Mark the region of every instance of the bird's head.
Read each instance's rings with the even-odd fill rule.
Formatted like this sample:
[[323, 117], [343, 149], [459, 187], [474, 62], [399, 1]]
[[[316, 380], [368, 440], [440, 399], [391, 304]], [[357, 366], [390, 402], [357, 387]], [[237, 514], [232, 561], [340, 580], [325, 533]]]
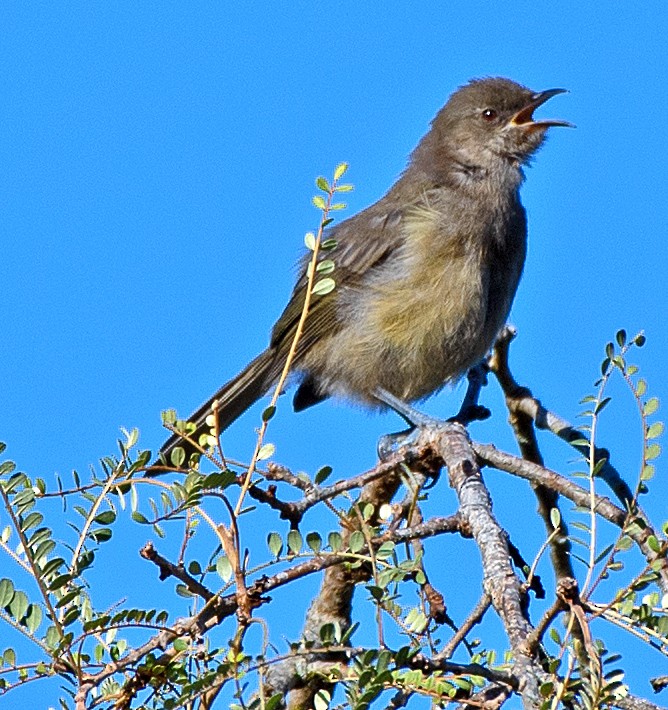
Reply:
[[565, 91], [564, 89], [551, 89], [539, 92], [535, 92], [513, 81], [503, 78], [485, 78], [473, 80], [456, 91], [437, 115], [432, 123], [430, 147], [436, 158], [449, 155], [469, 165], [484, 168], [508, 161], [518, 166], [527, 162], [544, 141], [547, 130], [553, 126], [573, 126], [567, 121], [551, 119], [535, 119], [533, 114], [536, 109], [552, 97]]

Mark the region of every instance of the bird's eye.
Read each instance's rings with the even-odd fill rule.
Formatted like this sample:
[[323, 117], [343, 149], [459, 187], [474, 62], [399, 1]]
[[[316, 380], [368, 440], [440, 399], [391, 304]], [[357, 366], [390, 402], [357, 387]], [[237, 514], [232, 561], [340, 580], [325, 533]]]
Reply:
[[488, 108], [482, 112], [482, 116], [485, 121], [490, 122], [494, 121], [496, 118], [498, 114], [497, 113], [494, 109]]

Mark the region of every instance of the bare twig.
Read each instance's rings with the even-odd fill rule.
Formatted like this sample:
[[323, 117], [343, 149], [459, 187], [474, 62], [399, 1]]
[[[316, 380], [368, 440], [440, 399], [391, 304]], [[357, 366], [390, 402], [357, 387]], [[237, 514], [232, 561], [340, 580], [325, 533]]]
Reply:
[[[591, 502], [590, 492], [568, 479], [549, 469], [500, 451], [491, 445], [473, 443], [473, 448], [481, 464], [511, 473], [527, 480], [548, 486], [583, 508], [589, 509]], [[657, 535], [648, 521], [643, 528], [626, 530], [627, 534], [635, 541], [649, 563], [655, 562], [662, 567], [658, 570], [660, 585], [665, 593], [668, 592], [668, 562], [648, 545], [648, 538]], [[594, 499], [596, 512], [607, 520], [620, 528], [624, 528], [628, 514], [605, 497], [596, 495]]]
[[214, 593], [212, 592], [186, 572], [186, 570], [180, 565], [174, 564], [159, 554], [150, 540], [140, 551], [140, 556], [158, 566], [160, 573], [159, 578], [162, 582], [169, 577], [173, 576], [185, 584], [189, 591], [208, 602], [214, 597]]
[[[488, 363], [490, 371], [494, 373], [502, 388], [509, 413], [509, 420], [524, 459], [544, 467], [544, 462], [534, 430], [534, 417], [522, 409], [522, 403], [528, 399], [535, 402], [529, 390], [516, 382], [511, 372], [509, 364], [509, 348], [516, 331], [507, 325], [498, 336]], [[559, 494], [547, 486], [537, 483], [532, 484], [538, 503], [538, 511], [544, 522], [547, 534], [550, 538], [551, 559], [557, 578], [574, 577], [574, 572], [570, 556], [571, 544], [568, 538], [568, 529], [562, 515], [559, 516], [558, 535], [553, 535], [552, 509], [559, 509]]]

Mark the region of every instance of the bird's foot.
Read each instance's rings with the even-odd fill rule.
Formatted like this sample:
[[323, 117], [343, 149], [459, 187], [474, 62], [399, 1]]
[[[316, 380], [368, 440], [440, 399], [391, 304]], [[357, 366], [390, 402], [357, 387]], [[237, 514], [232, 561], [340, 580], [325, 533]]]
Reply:
[[466, 426], [472, 422], [484, 420], [490, 417], [491, 413], [489, 409], [483, 405], [473, 404], [474, 405], [463, 406], [461, 410], [454, 416], [448, 419], [447, 421], [461, 424], [461, 425]]
[[410, 425], [408, 429], [398, 432], [382, 436], [378, 442], [377, 449], [379, 458], [383, 461], [403, 448], [416, 445], [424, 429], [443, 426], [444, 421], [424, 414], [383, 388], [378, 388], [374, 394], [377, 399], [397, 413]]
[[399, 451], [403, 447], [409, 447], [416, 444], [421, 432], [420, 427], [413, 427], [403, 431], [394, 433], [386, 434], [380, 437], [378, 441], [377, 448], [378, 457], [382, 461], [386, 460]]
[[408, 429], [398, 432], [382, 436], [378, 442], [377, 449], [380, 460], [384, 460], [396, 453], [402, 448], [416, 445], [424, 429], [441, 427], [447, 423], [456, 423], [466, 426], [473, 421], [486, 419], [490, 416], [490, 412], [486, 407], [473, 403], [464, 403], [461, 410], [454, 416], [445, 421], [425, 414], [421, 412], [386, 390], [379, 388], [375, 393], [376, 398], [397, 413], [410, 425]]

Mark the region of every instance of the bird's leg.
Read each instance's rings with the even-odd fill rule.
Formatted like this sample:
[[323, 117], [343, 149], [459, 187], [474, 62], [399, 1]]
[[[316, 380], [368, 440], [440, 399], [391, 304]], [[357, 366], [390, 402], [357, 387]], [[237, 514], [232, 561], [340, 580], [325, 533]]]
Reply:
[[465, 426], [474, 421], [488, 419], [491, 413], [485, 406], [478, 404], [478, 400], [482, 387], [487, 386], [487, 375], [489, 371], [489, 367], [486, 360], [483, 360], [469, 370], [467, 374], [468, 384], [467, 390], [461, 406], [459, 412], [447, 421], [457, 422]]
[[409, 446], [415, 444], [420, 434], [419, 428], [442, 425], [443, 421], [420, 412], [404, 401], [382, 388], [377, 388], [373, 394], [376, 399], [387, 406], [398, 414], [410, 425], [408, 429], [400, 432], [384, 435], [379, 440], [377, 449], [380, 460], [386, 458], [403, 446]]
[[386, 405], [402, 417], [411, 426], [411, 430], [419, 426], [425, 426], [440, 421], [421, 412], [383, 388], [378, 387], [374, 392], [374, 396], [377, 400]]
[[[419, 435], [419, 429], [428, 426], [438, 426], [443, 424], [443, 420], [432, 417], [421, 412], [383, 388], [377, 388], [374, 393], [376, 399], [387, 406], [398, 414], [410, 425], [409, 429], [399, 432], [382, 436], [378, 443], [378, 455], [382, 460], [403, 446], [415, 444]], [[487, 419], [490, 415], [490, 411], [485, 407], [477, 403], [481, 388], [487, 384], [487, 374], [489, 370], [486, 361], [482, 361], [468, 371], [468, 388], [459, 412], [446, 421], [451, 422], [456, 422], [466, 426], [473, 421]]]

